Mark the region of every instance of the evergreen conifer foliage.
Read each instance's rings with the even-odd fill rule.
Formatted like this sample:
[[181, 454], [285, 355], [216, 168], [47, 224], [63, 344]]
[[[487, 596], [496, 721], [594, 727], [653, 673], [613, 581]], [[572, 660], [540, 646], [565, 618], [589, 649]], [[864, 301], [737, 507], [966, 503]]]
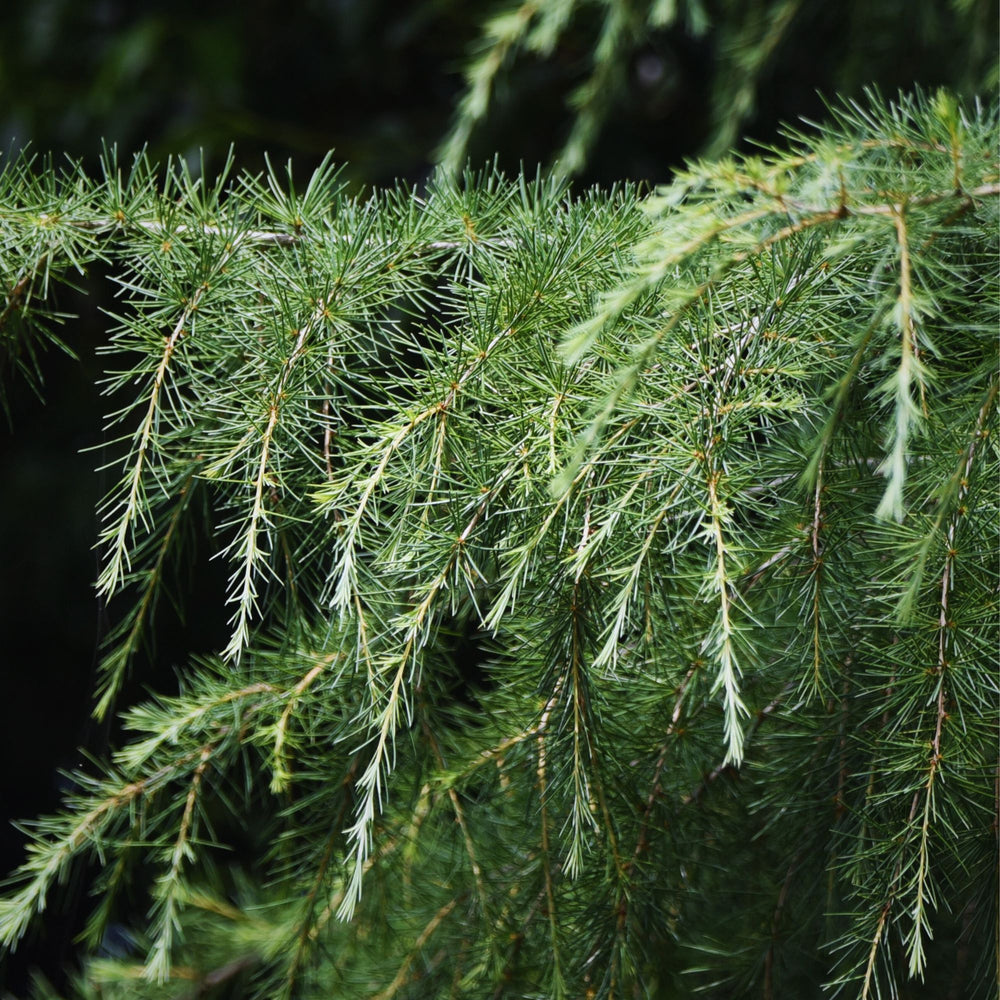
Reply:
[[[996, 38], [996, 8], [980, 0], [949, 0], [945, 3], [914, 5], [902, 0], [843, 0], [831, 21], [829, 6], [820, 0], [763, 0], [707, 3], [693, 0], [503, 0], [484, 20], [465, 69], [465, 90], [457, 106], [451, 130], [437, 153], [442, 164], [453, 170], [460, 168], [486, 122], [496, 123], [505, 104], [525, 109], [533, 99], [532, 86], [518, 87], [518, 78], [538, 80], [533, 71], [560, 82], [550, 93], [555, 98], [563, 88], [566, 114], [554, 130], [563, 137], [551, 169], [573, 177], [590, 165], [606, 125], [656, 94], [652, 103], [676, 107], [699, 103], [695, 92], [707, 83], [709, 95], [699, 126], [705, 133], [697, 140], [703, 152], [714, 157], [731, 149], [753, 123], [759, 104], [771, 101], [789, 86], [788, 70], [800, 60], [803, 46], [815, 54], [808, 90], [824, 78], [821, 64], [832, 57], [836, 69], [827, 83], [843, 95], [859, 94], [871, 80], [906, 80], [915, 72], [918, 79], [945, 82], [967, 95], [994, 92], [1000, 80], [991, 38]], [[684, 71], [684, 51], [697, 52], [698, 84]], [[656, 113], [636, 128], [677, 127], [678, 118], [657, 121]], [[910, 64], [916, 46], [933, 65]], [[811, 44], [817, 33], [828, 34], [823, 47], [814, 50]], [[939, 48], [934, 52], [926, 46], [930, 38]]]
[[[291, 173], [206, 179], [107, 156], [102, 180], [15, 160], [0, 175], [5, 356], [29, 368], [49, 285], [102, 258], [118, 283], [120, 304], [107, 350], [107, 388], [132, 400], [109, 418], [121, 448], [102, 513], [100, 590], [120, 613], [107, 647], [94, 711], [109, 712], [138, 648], [149, 642], [167, 571], [194, 519], [208, 516], [229, 575], [230, 642], [216, 657], [187, 664], [178, 695], [157, 696], [124, 711], [125, 744], [76, 781], [62, 813], [27, 823], [28, 855], [0, 903], [0, 941], [13, 949], [89, 858], [95, 876], [80, 996], [486, 997], [991, 996], [996, 983], [997, 707], [997, 109], [964, 108], [944, 94], [833, 109], [830, 122], [760, 156], [694, 164], [653, 196], [628, 187], [572, 194], [557, 180], [478, 175], [350, 196], [328, 162], [301, 187]], [[110, 958], [108, 927], [129, 924], [129, 948]]]

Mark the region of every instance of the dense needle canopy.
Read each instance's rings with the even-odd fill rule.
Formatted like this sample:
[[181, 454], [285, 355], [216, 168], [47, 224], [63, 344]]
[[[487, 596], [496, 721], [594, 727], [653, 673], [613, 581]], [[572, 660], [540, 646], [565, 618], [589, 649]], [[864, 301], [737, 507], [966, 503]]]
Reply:
[[[836, 107], [827, 122], [762, 155], [690, 165], [667, 188], [569, 191], [560, 181], [483, 172], [351, 196], [328, 161], [304, 182], [285, 170], [194, 179], [185, 168], [106, 156], [102, 176], [15, 159], [0, 174], [4, 337], [28, 370], [51, 286], [102, 259], [119, 289], [105, 388], [128, 403], [109, 417], [119, 448], [102, 508], [100, 588], [118, 614], [102, 666], [96, 713], [109, 712], [195, 524], [207, 518], [228, 571], [229, 640], [218, 656], [188, 663], [179, 696], [153, 697], [125, 713], [127, 740], [109, 764], [76, 776], [63, 813], [31, 823], [31, 852], [0, 902], [0, 942], [14, 947], [86, 856], [98, 862], [87, 946], [105, 951], [79, 982], [82, 996], [177, 996], [178, 982], [247, 996], [556, 997], [814, 995], [822, 983], [841, 996], [920, 996], [989, 996], [995, 921], [997, 227], [997, 109], [960, 104], [945, 93]], [[108, 927], [129, 924], [128, 948], [108, 959]]]

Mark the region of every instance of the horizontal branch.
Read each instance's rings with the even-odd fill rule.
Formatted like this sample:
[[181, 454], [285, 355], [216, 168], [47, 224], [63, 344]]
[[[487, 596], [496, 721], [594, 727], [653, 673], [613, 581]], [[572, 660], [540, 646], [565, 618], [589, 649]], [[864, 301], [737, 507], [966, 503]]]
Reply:
[[[243, 242], [290, 247], [306, 241], [304, 233], [292, 233], [275, 230], [234, 230], [211, 224], [191, 225], [184, 223], [172, 226], [160, 221], [108, 217], [93, 219], [77, 219], [43, 214], [39, 218], [43, 225], [50, 227], [57, 223], [79, 230], [103, 235], [135, 229], [163, 237], [191, 234], [198, 236], [216, 236], [232, 240], [232, 248]], [[521, 241], [506, 238], [488, 239], [481, 238], [458, 240], [432, 240], [422, 244], [420, 250], [454, 250], [467, 248], [471, 246], [485, 246], [516, 247]], [[346, 243], [354, 242], [350, 234], [328, 234], [328, 238], [334, 238]], [[369, 237], [362, 241], [362, 245], [378, 245], [378, 241]]]

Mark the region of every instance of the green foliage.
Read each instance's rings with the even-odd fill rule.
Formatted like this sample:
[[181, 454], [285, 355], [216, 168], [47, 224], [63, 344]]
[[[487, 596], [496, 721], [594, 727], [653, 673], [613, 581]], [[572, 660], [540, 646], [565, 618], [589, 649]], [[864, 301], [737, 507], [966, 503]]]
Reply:
[[[95, 712], [109, 712], [164, 596], [167, 571], [204, 515], [229, 571], [230, 642], [218, 657], [189, 664], [177, 696], [156, 696], [124, 713], [125, 744], [76, 782], [63, 813], [27, 824], [29, 854], [0, 903], [0, 941], [13, 948], [87, 858], [97, 868], [86, 945], [97, 957], [80, 976], [79, 996], [407, 997], [819, 996], [990, 996], [995, 970], [997, 499], [997, 108], [963, 107], [944, 94], [835, 108], [829, 124], [762, 155], [692, 165], [651, 197], [629, 187], [572, 194], [557, 180], [467, 173], [461, 179], [350, 196], [328, 161], [302, 186], [290, 172], [197, 178], [175, 163], [159, 173], [141, 155], [126, 169], [109, 153], [100, 181], [15, 160], [0, 175], [5, 354], [30, 359], [49, 285], [102, 259], [120, 288], [105, 387], [128, 402], [109, 417], [122, 455], [102, 511], [100, 590], [119, 613], [104, 659]], [[108, 925], [135, 924], [126, 953], [109, 956]]]
[[[646, 53], [648, 86], [658, 91], [657, 103], [691, 102], [693, 98], [678, 52], [693, 47], [699, 54], [699, 73], [710, 81], [704, 152], [717, 157], [732, 148], [757, 110], [762, 94], [783, 86], [783, 79], [806, 51], [821, 65], [835, 52], [829, 83], [843, 96], [855, 96], [872, 81], [890, 79], [909, 87], [912, 78], [905, 75], [919, 47], [935, 64], [913, 66], [919, 80], [940, 79], [971, 94], [996, 90], [997, 78], [995, 6], [979, 0], [951, 0], [946, 4], [914, 4], [899, 0], [852, 0], [832, 7], [821, 0], [517, 0], [507, 0], [485, 24], [465, 73], [465, 92], [456, 112], [453, 129], [437, 153], [445, 170], [460, 171], [474, 133], [490, 116], [498, 87], [518, 88], [507, 71], [515, 65], [522, 71], [535, 60], [553, 61], [560, 45], [572, 72], [561, 71], [570, 123], [552, 169], [569, 177], [579, 173], [589, 160], [602, 130], [614, 112], [623, 110], [632, 63]], [[817, 64], [809, 80], [825, 79]], [[511, 102], [526, 103], [526, 95], [518, 94]], [[931, 46], [942, 46], [932, 57]]]

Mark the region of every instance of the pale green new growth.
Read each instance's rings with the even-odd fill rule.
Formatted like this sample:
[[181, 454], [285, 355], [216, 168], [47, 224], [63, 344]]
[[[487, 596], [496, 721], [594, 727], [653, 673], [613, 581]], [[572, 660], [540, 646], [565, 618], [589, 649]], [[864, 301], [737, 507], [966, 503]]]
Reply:
[[[152, 699], [124, 713], [127, 740], [110, 761], [74, 778], [64, 813], [28, 824], [29, 854], [0, 901], [0, 942], [14, 948], [86, 858], [98, 866], [86, 945], [97, 952], [109, 923], [138, 923], [131, 953], [87, 964], [80, 996], [170, 998], [224, 987], [243, 997], [712, 997], [896, 997], [904, 984], [986, 1000], [995, 946], [998, 286], [998, 112], [938, 95], [839, 107], [828, 124], [763, 155], [689, 165], [667, 189], [570, 192], [557, 180], [479, 174], [351, 196], [327, 161], [302, 189], [291, 173], [194, 179], [184, 168], [106, 158], [103, 180], [14, 159], [0, 171], [0, 332], [7, 357], [30, 368], [50, 287], [102, 259], [120, 288], [105, 385], [128, 402], [108, 419], [118, 450], [102, 515], [100, 588], [119, 617], [106, 649], [95, 712], [108, 712], [151, 627], [183, 538], [209, 537], [229, 570], [230, 639], [217, 658], [188, 664], [178, 696]], [[499, 67], [516, 44], [547, 52], [576, 6], [525, 3], [495, 20], [463, 114], [476, 121]], [[701, 6], [656, 2], [644, 15], [659, 25]], [[633, 27], [608, 3], [605, 43]]]

